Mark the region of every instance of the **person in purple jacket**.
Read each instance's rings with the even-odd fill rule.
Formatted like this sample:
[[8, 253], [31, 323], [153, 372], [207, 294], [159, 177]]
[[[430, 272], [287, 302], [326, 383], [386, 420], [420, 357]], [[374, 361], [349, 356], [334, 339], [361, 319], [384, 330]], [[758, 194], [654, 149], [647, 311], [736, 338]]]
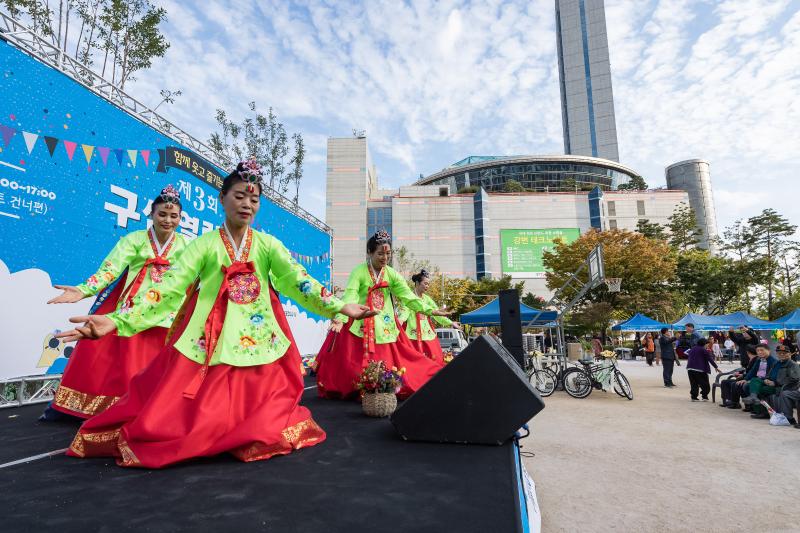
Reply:
[[705, 338], [699, 338], [696, 343], [688, 352], [687, 371], [690, 383], [690, 392], [692, 401], [699, 401], [698, 396], [698, 391], [700, 392], [703, 401], [709, 401], [708, 394], [710, 390], [709, 376], [711, 365], [715, 368], [717, 373], [721, 372], [714, 359], [713, 355], [706, 347], [709, 341]]

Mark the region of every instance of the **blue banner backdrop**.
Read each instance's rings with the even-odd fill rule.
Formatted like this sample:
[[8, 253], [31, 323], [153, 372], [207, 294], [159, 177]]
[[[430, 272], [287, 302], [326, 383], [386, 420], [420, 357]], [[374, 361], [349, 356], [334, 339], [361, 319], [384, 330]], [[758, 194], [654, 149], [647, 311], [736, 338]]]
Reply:
[[[190, 238], [218, 228], [224, 217], [215, 186], [221, 183], [223, 171], [62, 74], [0, 40], [0, 302], [0, 323], [6, 333], [0, 347], [0, 378], [60, 371], [70, 350], [52, 338], [52, 332], [67, 325], [66, 317], [88, 310], [91, 300], [71, 305], [45, 305], [46, 301], [59, 293], [51, 284], [75, 285], [89, 276], [124, 233], [146, 228], [152, 200], [168, 182], [179, 189], [185, 209], [179, 230]], [[330, 239], [327, 234], [265, 198], [254, 226], [279, 238], [319, 281], [330, 284]], [[324, 339], [325, 327], [322, 317], [310, 314], [285, 299], [284, 307], [302, 353], [314, 353]]]

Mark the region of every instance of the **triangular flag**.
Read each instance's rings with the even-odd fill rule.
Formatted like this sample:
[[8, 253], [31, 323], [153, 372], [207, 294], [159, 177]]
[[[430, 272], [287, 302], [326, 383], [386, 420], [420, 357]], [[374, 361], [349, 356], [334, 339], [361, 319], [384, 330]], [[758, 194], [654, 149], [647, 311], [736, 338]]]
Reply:
[[88, 165], [90, 164], [94, 149], [94, 146], [82, 144], [82, 148], [84, 153], [87, 164]]
[[23, 131], [23, 136], [29, 155], [33, 149], [38, 138], [39, 135]]
[[0, 134], [1, 132], [5, 147], [6, 145], [7, 147], [13, 137], [17, 132], [17, 130], [13, 128], [4, 125], [0, 125]]
[[113, 148], [115, 149], [111, 151], [113, 151], [115, 156], [117, 156], [117, 161], [120, 165], [121, 167], [122, 163], [122, 155], [125, 151], [121, 149], [123, 148]]
[[149, 160], [150, 150], [140, 150], [140, 153], [143, 158], [145, 162], [145, 165], [148, 166], [149, 164]]
[[130, 149], [128, 150], [127, 151], [128, 155], [134, 167], [136, 166], [137, 154], [137, 150]]
[[110, 150], [110, 148], [106, 147], [98, 147], [97, 149], [100, 154], [103, 165], [106, 166], [107, 165], [107, 161]]
[[60, 140], [54, 137], [46, 136], [45, 135], [44, 140], [45, 142], [48, 150], [52, 158], [56, 147], [59, 141]]
[[76, 149], [77, 145], [77, 143], [70, 141], [64, 140], [63, 143], [68, 156], [69, 160], [72, 161], [74, 153]]

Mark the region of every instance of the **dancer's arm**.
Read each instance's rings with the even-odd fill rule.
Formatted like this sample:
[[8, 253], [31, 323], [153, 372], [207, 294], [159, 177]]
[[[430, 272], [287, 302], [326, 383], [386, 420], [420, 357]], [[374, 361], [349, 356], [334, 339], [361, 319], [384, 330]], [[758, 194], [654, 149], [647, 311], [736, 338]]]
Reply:
[[[344, 304], [359, 304], [360, 273], [358, 269], [354, 269], [351, 273], [348, 280], [347, 286], [341, 300]], [[348, 318], [345, 314], [337, 313], [334, 318], [334, 321], [341, 323], [347, 323]]]
[[415, 312], [420, 312], [427, 315], [433, 315], [437, 309], [432, 303], [419, 297], [412, 291], [403, 277], [392, 268], [386, 266], [386, 281], [388, 282], [390, 291], [402, 302], [403, 306]]
[[271, 236], [266, 236], [269, 249], [268, 253], [271, 279], [276, 289], [282, 294], [290, 298], [308, 310], [328, 318], [334, 316], [342, 307], [345, 303], [336, 297], [321, 284], [307, 273], [306, 269], [292, 259], [290, 253], [280, 240]]
[[64, 292], [47, 303], [73, 303], [87, 297], [94, 296], [117, 278], [128, 266], [138, 253], [134, 235], [130, 233], [121, 238], [101, 264], [98, 270], [83, 283], [76, 286], [54, 285], [54, 288], [60, 289]]
[[84, 338], [98, 338], [117, 330], [119, 336], [130, 336], [158, 325], [171, 313], [178, 310], [185, 296], [185, 291], [197, 277], [205, 262], [205, 254], [208, 246], [207, 242], [200, 237], [189, 244], [178, 259], [164, 275], [158, 287], [136, 295], [132, 306], [122, 312], [118, 311], [105, 315], [78, 316], [70, 318], [70, 322], [85, 324], [72, 330], [60, 333], [55, 337], [62, 338], [67, 342]]

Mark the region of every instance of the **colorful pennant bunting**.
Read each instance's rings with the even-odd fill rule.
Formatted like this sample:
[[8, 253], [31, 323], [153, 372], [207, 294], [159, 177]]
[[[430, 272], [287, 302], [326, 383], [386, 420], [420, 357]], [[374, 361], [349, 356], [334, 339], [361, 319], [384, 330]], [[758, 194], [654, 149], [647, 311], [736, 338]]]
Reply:
[[11, 140], [17, 132], [16, 128], [12, 128], [4, 125], [0, 125], [0, 134], [2, 134], [2, 138], [4, 143], [4, 146], [8, 146]]
[[44, 136], [44, 140], [50, 155], [52, 157], [59, 140], [58, 138], [48, 136]]
[[23, 131], [23, 136], [26, 146], [29, 155], [31, 153], [39, 136], [35, 134], [28, 132]]
[[132, 163], [133, 167], [137, 166], [136, 165], [137, 157], [137, 150], [133, 149], [128, 149], [127, 152], [128, 156]]
[[63, 143], [68, 156], [69, 160], [72, 161], [74, 153], [76, 149], [77, 145], [77, 143], [70, 141], [64, 140]]
[[84, 153], [87, 164], [88, 165], [90, 165], [94, 149], [94, 147], [95, 146], [82, 144], [82, 149]]
[[101, 157], [104, 166], [106, 166], [109, 153], [110, 153], [110, 148], [106, 147], [97, 147], [97, 149]]

